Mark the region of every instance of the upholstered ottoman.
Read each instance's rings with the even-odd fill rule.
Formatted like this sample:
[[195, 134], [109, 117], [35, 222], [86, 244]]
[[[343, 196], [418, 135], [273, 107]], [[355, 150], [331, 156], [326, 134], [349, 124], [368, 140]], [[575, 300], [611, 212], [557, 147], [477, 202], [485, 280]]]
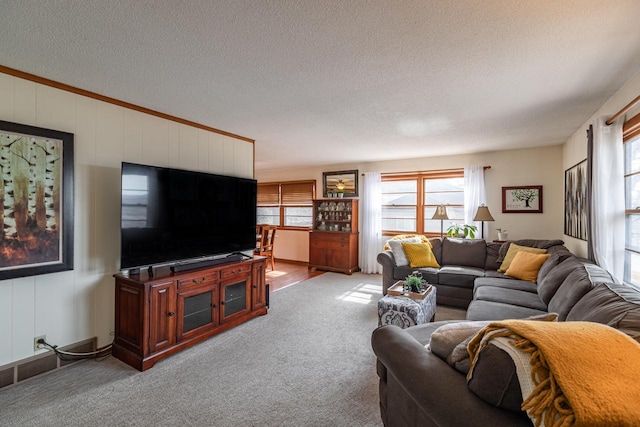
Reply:
[[415, 299], [404, 296], [387, 295], [382, 297], [378, 302], [378, 313], [379, 321], [378, 326], [387, 325], [395, 325], [404, 329], [408, 327], [431, 322], [434, 318], [436, 310], [436, 288], [432, 286], [431, 291], [426, 295], [424, 299]]

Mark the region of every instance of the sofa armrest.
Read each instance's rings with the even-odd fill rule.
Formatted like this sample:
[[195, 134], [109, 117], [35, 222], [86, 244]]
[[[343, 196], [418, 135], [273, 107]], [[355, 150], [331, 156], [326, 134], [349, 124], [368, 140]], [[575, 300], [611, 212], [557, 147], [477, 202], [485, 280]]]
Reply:
[[383, 269], [382, 278], [382, 294], [386, 296], [387, 289], [395, 283], [394, 274], [394, 270], [396, 266], [396, 262], [394, 257], [392, 251], [386, 250], [377, 254], [377, 259], [378, 263], [382, 265]]
[[[386, 394], [396, 399], [410, 399], [415, 407], [434, 425], [451, 425], [462, 426], [477, 425], [508, 426], [531, 425], [530, 419], [521, 414], [498, 408], [483, 401], [467, 388], [465, 376], [449, 366], [446, 362], [434, 355], [404, 330], [390, 325], [377, 328], [372, 335], [372, 347], [380, 363], [386, 367], [387, 383], [397, 383], [399, 387], [395, 390], [389, 389]], [[398, 405], [389, 405], [387, 410], [394, 410]]]

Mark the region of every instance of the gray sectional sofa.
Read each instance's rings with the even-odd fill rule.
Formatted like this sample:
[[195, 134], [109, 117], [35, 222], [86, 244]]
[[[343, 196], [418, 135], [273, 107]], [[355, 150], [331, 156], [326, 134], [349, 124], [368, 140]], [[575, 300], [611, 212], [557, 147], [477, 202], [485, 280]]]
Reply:
[[[396, 282], [405, 278], [414, 271], [419, 270], [428, 282], [436, 286], [437, 290], [437, 304], [466, 308], [473, 299], [475, 279], [480, 278], [486, 278], [490, 280], [497, 278], [505, 278], [504, 274], [497, 271], [500, 266], [508, 248], [506, 244], [487, 242], [481, 239], [471, 239], [449, 238], [441, 238], [428, 239], [440, 268], [427, 267], [423, 268], [413, 268], [408, 265], [398, 266], [391, 250], [386, 250], [378, 254], [377, 259], [383, 268], [383, 294]], [[560, 258], [568, 258], [571, 254], [561, 240], [520, 240], [513, 243], [545, 249], [548, 253], [556, 255]]]
[[[377, 372], [380, 379], [379, 391], [381, 416], [385, 426], [442, 426], [446, 425], [467, 426], [507, 426], [532, 425], [525, 412], [505, 409], [497, 402], [488, 402], [475, 393], [467, 384], [466, 376], [453, 366], [450, 359], [430, 348], [432, 333], [453, 322], [436, 322], [403, 329], [393, 326], [382, 326], [372, 333], [372, 346], [377, 358]], [[476, 330], [489, 321], [513, 318], [526, 318], [551, 312], [558, 313], [558, 321], [585, 321], [601, 323], [620, 330], [640, 343], [640, 292], [630, 286], [615, 283], [608, 273], [599, 267], [572, 255], [564, 247], [555, 249], [540, 270], [537, 284], [504, 277], [487, 268], [482, 275], [478, 266], [468, 272], [475, 272], [466, 322], [455, 323]], [[386, 272], [394, 280], [403, 274]], [[450, 288], [462, 287], [446, 283]], [[461, 297], [456, 299], [465, 300], [467, 293]], [[493, 367], [498, 370], [504, 368], [499, 365]], [[501, 391], [501, 396], [510, 394]]]

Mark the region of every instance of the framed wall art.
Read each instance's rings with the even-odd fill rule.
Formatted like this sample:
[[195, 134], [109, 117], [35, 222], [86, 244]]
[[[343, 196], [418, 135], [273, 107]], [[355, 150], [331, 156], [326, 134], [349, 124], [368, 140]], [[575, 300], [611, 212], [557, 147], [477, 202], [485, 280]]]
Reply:
[[345, 197], [349, 198], [358, 197], [358, 170], [346, 170], [348, 171], [323, 172], [323, 197], [329, 197], [340, 194], [340, 197]]
[[73, 145], [74, 139], [73, 134], [15, 123], [0, 121], [0, 175], [4, 178], [0, 190], [0, 222], [2, 226], [0, 240], [0, 280], [69, 270], [73, 270]]
[[564, 221], [564, 234], [583, 240], [587, 240], [588, 218], [588, 188], [587, 165], [586, 159], [570, 168], [565, 171], [565, 198]]
[[543, 213], [543, 197], [542, 186], [514, 186], [512, 187], [502, 187], [502, 213]]

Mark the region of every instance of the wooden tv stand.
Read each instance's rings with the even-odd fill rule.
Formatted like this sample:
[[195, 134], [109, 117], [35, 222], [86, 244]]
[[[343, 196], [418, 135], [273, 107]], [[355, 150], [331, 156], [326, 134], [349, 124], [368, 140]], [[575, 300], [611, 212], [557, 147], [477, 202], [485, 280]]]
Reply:
[[146, 269], [138, 275], [115, 274], [115, 337], [112, 350], [113, 356], [141, 371], [151, 368], [157, 361], [253, 318], [267, 313], [267, 286], [265, 280], [265, 257], [255, 257], [249, 260], [173, 273], [166, 267], [156, 268], [151, 277]]

